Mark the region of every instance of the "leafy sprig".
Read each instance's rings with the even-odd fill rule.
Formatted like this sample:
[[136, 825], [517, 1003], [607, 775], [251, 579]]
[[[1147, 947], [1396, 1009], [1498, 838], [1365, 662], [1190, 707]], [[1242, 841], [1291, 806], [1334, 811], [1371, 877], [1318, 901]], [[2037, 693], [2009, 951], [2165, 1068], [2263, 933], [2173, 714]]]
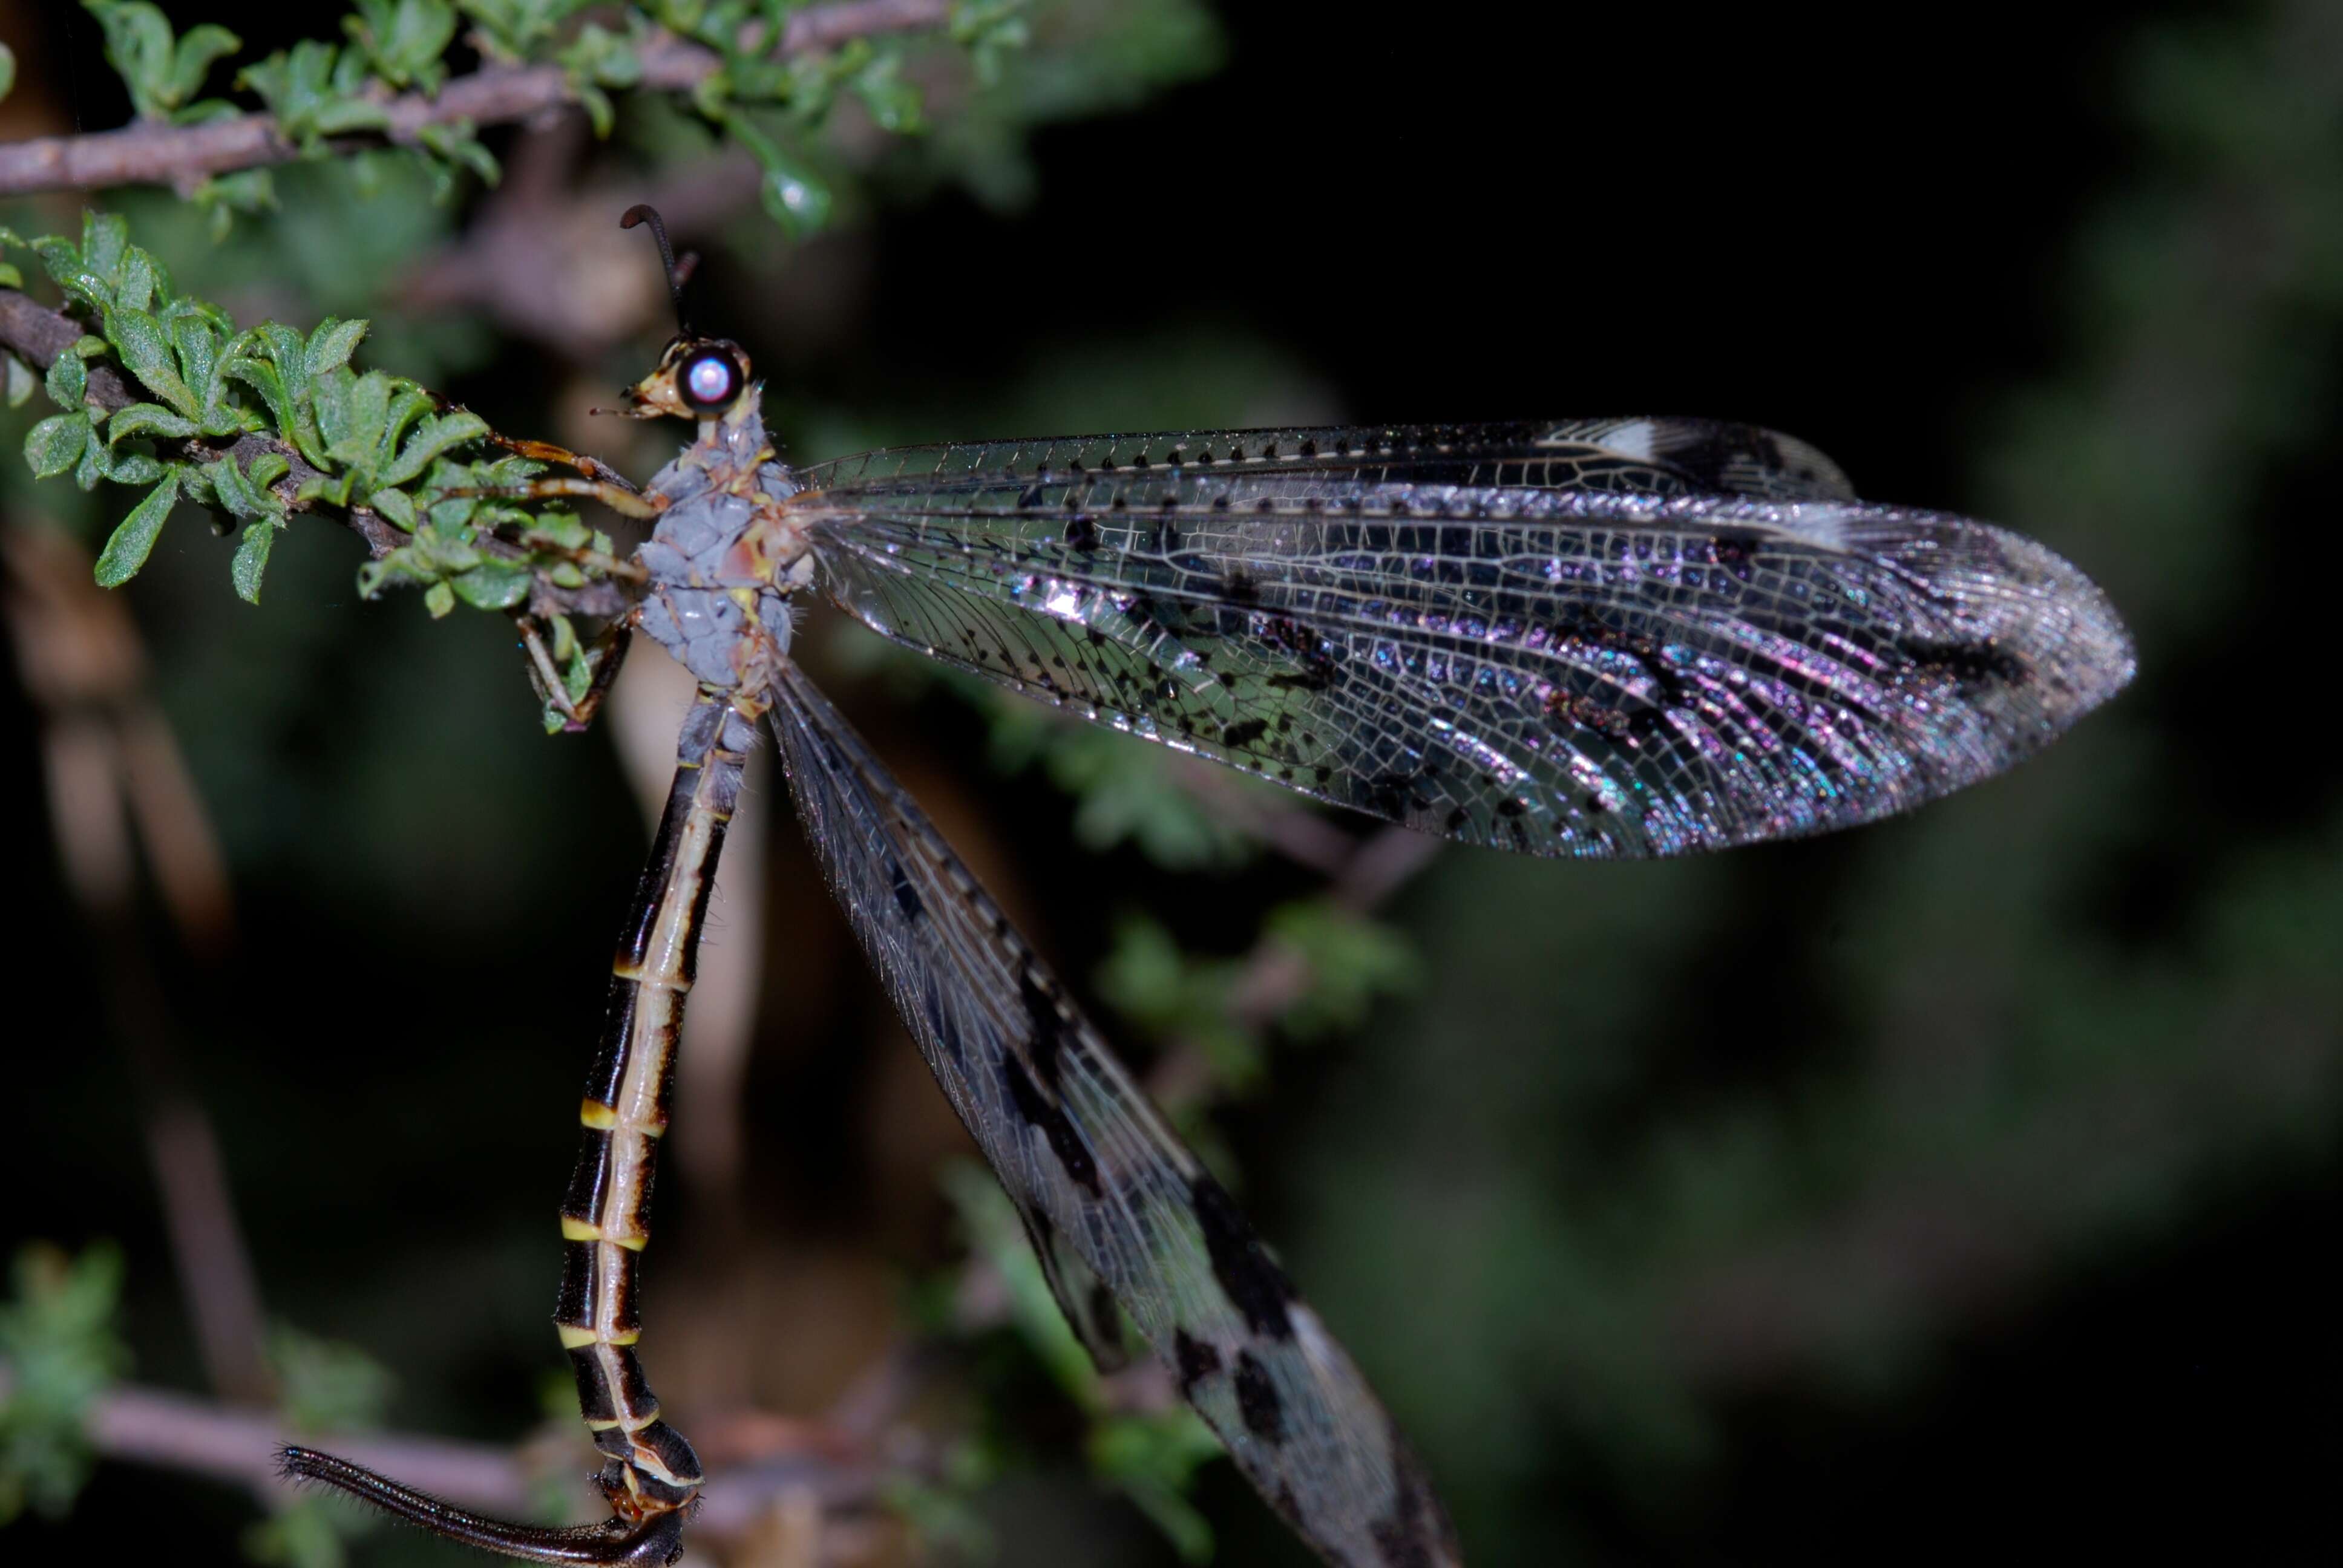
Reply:
[[[587, 17], [584, 0], [356, 0], [338, 41], [310, 38], [243, 66], [233, 80], [274, 118], [276, 131], [306, 159], [338, 156], [352, 137], [395, 140], [423, 160], [443, 196], [464, 171], [494, 184], [500, 170], [468, 117], [427, 108], [453, 80], [448, 57], [461, 37], [478, 50], [485, 72], [549, 64], [560, 66], [568, 95], [585, 108], [602, 136], [617, 125], [617, 96], [650, 88], [686, 99], [709, 124], [749, 152], [762, 167], [764, 206], [792, 236], [820, 228], [835, 207], [830, 180], [809, 147], [840, 95], [854, 97], [882, 133], [907, 136], [926, 128], [921, 90], [903, 65], [910, 39], [896, 32], [847, 37], [811, 25], [804, 0], [648, 0]], [[216, 66], [243, 49], [237, 35], [212, 23], [179, 34], [150, 0], [82, 0], [106, 32], [107, 58], [123, 78], [141, 123], [179, 126], [236, 117], [242, 110], [226, 99], [197, 97]], [[935, 8], [936, 29], [968, 55], [980, 80], [995, 76], [1002, 53], [1023, 45], [1022, 0], [961, 3]], [[250, 167], [188, 182], [218, 229], [276, 201], [267, 170]]]
[[[24, 451], [36, 477], [71, 473], [85, 491], [111, 481], [143, 492], [98, 555], [96, 579], [109, 588], [129, 580], [145, 565], [176, 504], [187, 499], [223, 515], [240, 534], [230, 573], [239, 597], [257, 602], [275, 538], [295, 509], [367, 513], [388, 525], [394, 539], [360, 572], [359, 591], [370, 596], [391, 585], [417, 585], [435, 617], [461, 602], [498, 611], [519, 607], [536, 588], [578, 591], [607, 575], [611, 542], [567, 510], [447, 492], [517, 485], [541, 467], [502, 451], [478, 416], [447, 405], [412, 380], [351, 365], [367, 323], [328, 317], [307, 333], [272, 320], [240, 329], [217, 305], [176, 291], [164, 264], [131, 240], [121, 216], [86, 213], [80, 241], [51, 235], [26, 242], [0, 228], [0, 243], [30, 250], [79, 314], [98, 326], [57, 356], [39, 382], [60, 411], [32, 427]], [[591, 675], [585, 650], [565, 617], [552, 616], [564, 681], [581, 692]], [[134, 397], [112, 404], [92, 396], [93, 366], [119, 376]], [[31, 369], [11, 359], [10, 385], [30, 394]]]
[[137, 118], [176, 124], [195, 123], [237, 112], [224, 99], [195, 99], [217, 61], [241, 51], [242, 40], [226, 27], [203, 23], [176, 36], [161, 9], [145, 0], [84, 0], [84, 6], [101, 23], [107, 59], [126, 84]]
[[95, 1462], [85, 1424], [92, 1405], [128, 1366], [128, 1352], [113, 1327], [123, 1274], [122, 1257], [114, 1247], [100, 1243], [72, 1258], [51, 1245], [35, 1243], [18, 1252], [13, 1266], [13, 1298], [0, 1304], [0, 1364], [5, 1367], [6, 1386], [0, 1395], [0, 1524], [5, 1524], [28, 1506], [53, 1516], [69, 1508]]

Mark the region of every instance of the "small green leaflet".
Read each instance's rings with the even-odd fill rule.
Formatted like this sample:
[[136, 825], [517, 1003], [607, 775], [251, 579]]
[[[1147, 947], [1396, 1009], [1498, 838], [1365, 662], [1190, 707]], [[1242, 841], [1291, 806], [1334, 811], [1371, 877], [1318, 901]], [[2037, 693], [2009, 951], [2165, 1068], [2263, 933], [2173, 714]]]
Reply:
[[96, 579], [101, 587], [117, 587], [134, 576], [144, 566], [165, 521], [179, 497], [180, 471], [171, 467], [113, 532], [96, 564]]

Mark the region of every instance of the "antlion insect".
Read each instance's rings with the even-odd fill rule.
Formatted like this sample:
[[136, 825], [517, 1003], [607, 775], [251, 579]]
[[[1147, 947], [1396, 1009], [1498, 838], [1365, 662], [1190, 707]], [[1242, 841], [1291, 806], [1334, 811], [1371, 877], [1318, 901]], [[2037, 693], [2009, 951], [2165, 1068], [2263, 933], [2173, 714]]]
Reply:
[[[288, 1448], [284, 1465], [444, 1536], [534, 1562], [667, 1563], [703, 1480], [690, 1445], [663, 1420], [637, 1359], [636, 1273], [700, 924], [747, 755], [769, 715], [799, 812], [829, 881], [941, 1086], [1016, 1202], [1065, 1316], [1103, 1366], [1120, 1359], [1119, 1303], [1263, 1497], [1330, 1563], [1449, 1565], [1461, 1558], [1443, 1509], [1373, 1392], [1211, 1175], [1181, 1142], [924, 814], [789, 658], [792, 597], [814, 589], [885, 636], [1104, 724], [1255, 772], [1312, 796], [1465, 842], [1554, 856], [1661, 856], [1836, 829], [1885, 816], [1994, 773], [2041, 747], [2130, 678], [2129, 638], [2097, 588], [2031, 540], [1961, 517], [1859, 502], [1837, 467], [1805, 443], [1742, 425], [1654, 418], [1414, 427], [1322, 427], [1046, 439], [899, 448], [795, 470], [775, 457], [747, 357], [733, 343], [679, 332], [624, 411], [695, 419], [694, 441], [639, 492], [594, 459], [529, 443], [522, 450], [578, 470], [496, 494], [591, 498], [656, 526], [634, 558], [644, 588], [604, 657], [607, 676], [631, 626], [664, 647], [699, 679], [666, 811], [620, 943], [603, 1034], [584, 1095], [582, 1147], [561, 1212], [567, 1258], [557, 1312], [614, 1517], [559, 1530], [485, 1520], [327, 1454]], [[650, 224], [679, 297], [677, 266], [656, 213], [638, 206], [621, 222]], [[548, 690], [575, 724], [599, 702], [601, 680], [580, 703]]]

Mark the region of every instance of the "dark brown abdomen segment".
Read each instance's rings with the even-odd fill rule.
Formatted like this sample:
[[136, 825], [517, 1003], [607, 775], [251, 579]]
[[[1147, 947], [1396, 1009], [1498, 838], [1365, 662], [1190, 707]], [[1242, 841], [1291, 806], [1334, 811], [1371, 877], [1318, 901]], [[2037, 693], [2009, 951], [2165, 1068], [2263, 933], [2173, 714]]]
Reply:
[[608, 1460], [600, 1483], [622, 1516], [639, 1519], [682, 1508], [695, 1497], [703, 1476], [690, 1444], [662, 1419], [634, 1349], [639, 1333], [638, 1267], [646, 1242], [659, 1141], [666, 1131], [683, 1010], [726, 827], [735, 808], [759, 714], [735, 695], [703, 689], [679, 739], [679, 769], [618, 950], [602, 1034], [581, 1107], [582, 1145], [561, 1210], [566, 1256], [555, 1321], [574, 1368], [582, 1415]]

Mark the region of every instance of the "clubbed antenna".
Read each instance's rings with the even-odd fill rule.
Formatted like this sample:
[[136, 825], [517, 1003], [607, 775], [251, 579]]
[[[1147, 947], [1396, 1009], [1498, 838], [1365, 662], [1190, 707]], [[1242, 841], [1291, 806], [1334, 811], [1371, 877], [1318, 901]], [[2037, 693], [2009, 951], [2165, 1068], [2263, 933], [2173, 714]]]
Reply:
[[621, 215], [620, 226], [627, 230], [647, 223], [654, 235], [664, 266], [676, 313], [679, 335], [688, 333], [682, 305], [682, 287], [698, 257], [688, 253], [679, 263], [673, 251], [662, 220], [658, 211], [648, 204], [636, 204]]

